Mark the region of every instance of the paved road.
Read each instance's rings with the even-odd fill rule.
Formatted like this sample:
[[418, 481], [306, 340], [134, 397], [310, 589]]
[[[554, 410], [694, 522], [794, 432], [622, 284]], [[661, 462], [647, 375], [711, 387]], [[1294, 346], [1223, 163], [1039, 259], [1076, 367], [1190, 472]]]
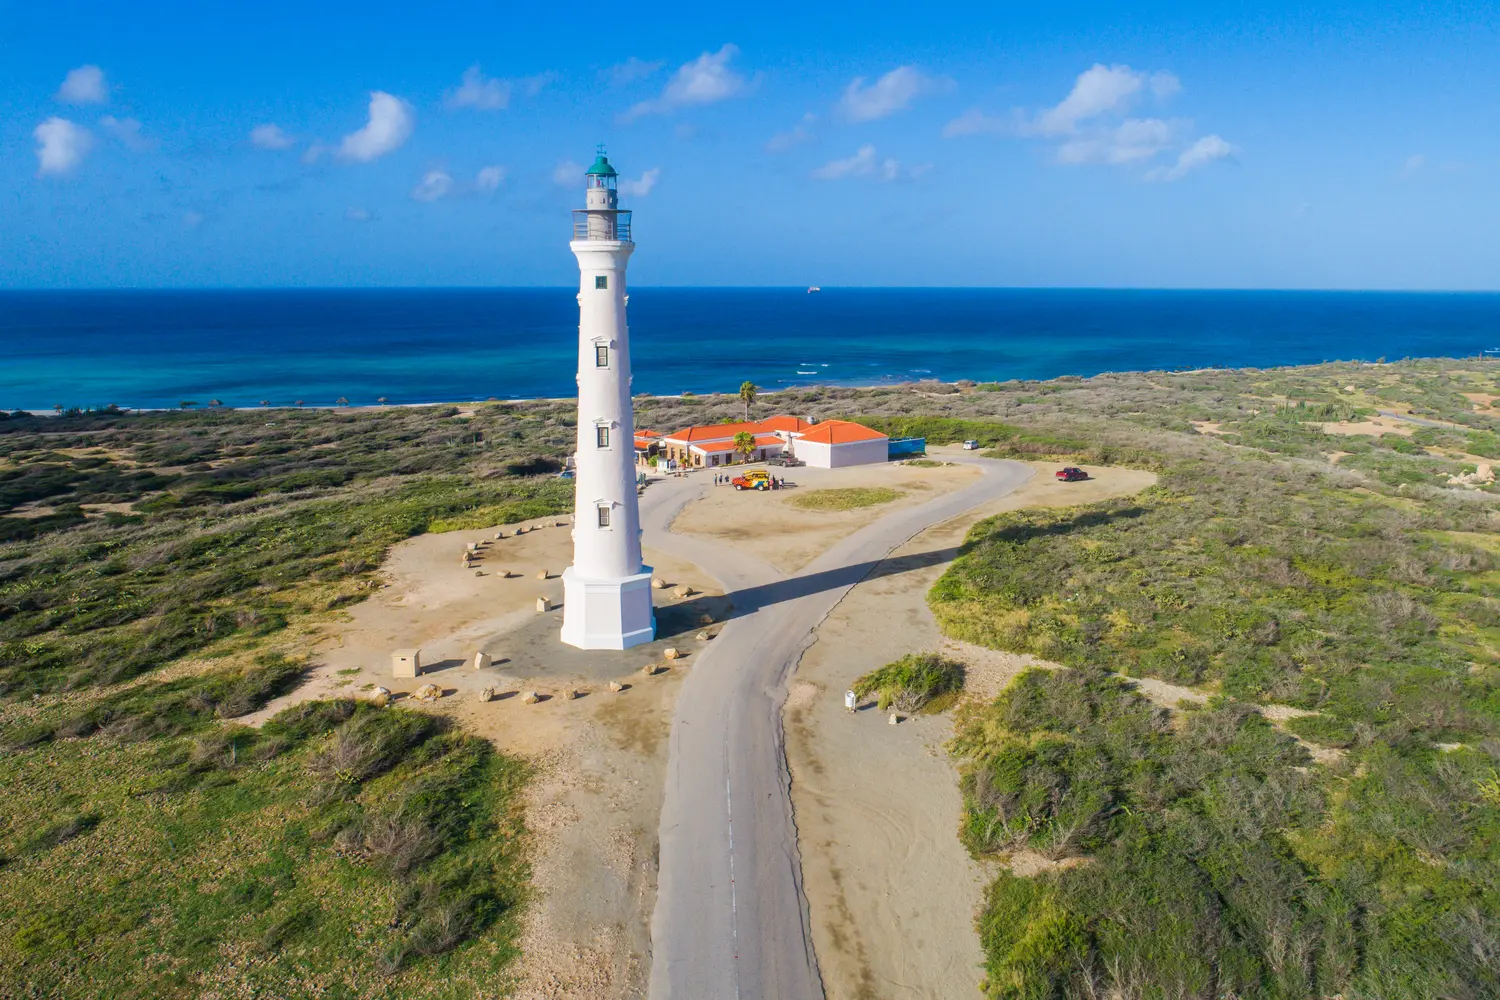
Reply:
[[1378, 415], [1426, 427], [1445, 429], [1466, 429], [1460, 425], [1421, 418], [1388, 410], [1378, 410]]
[[845, 538], [791, 578], [759, 559], [724, 546], [669, 532], [666, 527], [685, 504], [713, 486], [707, 479], [670, 480], [652, 485], [641, 504], [645, 544], [694, 562], [733, 595], [736, 615], [697, 659], [679, 694], [670, 737], [667, 782], [659, 835], [660, 869], [658, 896], [651, 927], [653, 950], [649, 995], [653, 1000], [821, 1000], [823, 992], [812, 944], [784, 748], [781, 713], [789, 673], [811, 640], [813, 631], [851, 587], [872, 571], [891, 551], [926, 528], [1012, 491], [1033, 474], [1024, 464], [965, 457], [962, 461], [980, 466], [985, 475], [965, 489], [889, 515]]

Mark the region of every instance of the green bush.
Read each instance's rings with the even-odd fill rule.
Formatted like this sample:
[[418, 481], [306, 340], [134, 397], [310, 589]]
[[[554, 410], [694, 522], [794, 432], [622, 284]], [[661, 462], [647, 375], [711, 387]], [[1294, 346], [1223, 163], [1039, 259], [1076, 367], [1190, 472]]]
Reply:
[[893, 707], [899, 711], [908, 713], [939, 710], [951, 703], [951, 697], [962, 691], [966, 671], [962, 664], [931, 654], [908, 654], [900, 659], [858, 678], [852, 687], [860, 699], [877, 693], [879, 710], [885, 711]]

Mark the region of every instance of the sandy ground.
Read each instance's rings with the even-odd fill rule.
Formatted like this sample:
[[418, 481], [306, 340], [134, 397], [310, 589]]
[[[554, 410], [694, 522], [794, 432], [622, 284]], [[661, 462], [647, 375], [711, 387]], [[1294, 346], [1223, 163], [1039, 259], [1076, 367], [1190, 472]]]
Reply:
[[1332, 435], [1356, 435], [1379, 436], [1392, 433], [1410, 437], [1417, 430], [1418, 426], [1390, 418], [1378, 417], [1363, 421], [1326, 422], [1319, 425], [1324, 433]]
[[[305, 685], [246, 721], [259, 722], [296, 700], [362, 693], [375, 685], [388, 687], [402, 704], [455, 716], [467, 730], [531, 761], [537, 773], [528, 790], [527, 821], [535, 840], [533, 886], [536, 892], [523, 932], [518, 999], [643, 997], [651, 953], [648, 924], [655, 897], [657, 828], [664, 785], [667, 733], [677, 689], [701, 646], [699, 614], [723, 614], [716, 593], [694, 568], [647, 550], [658, 578], [696, 588], [690, 611], [675, 612], [670, 590], [655, 592], [664, 639], [624, 652], [584, 653], [556, 643], [562, 612], [537, 613], [537, 596], [561, 600], [560, 572], [571, 560], [570, 529], [548, 519], [523, 536], [504, 525], [505, 540], [494, 541], [495, 529], [419, 536], [395, 547], [381, 573], [388, 585], [327, 631], [311, 650], [314, 669]], [[410, 645], [421, 647], [425, 673], [417, 679], [391, 678], [390, 652]], [[645, 663], [664, 664], [663, 649], [670, 644], [687, 654], [653, 677], [639, 673]], [[417, 686], [437, 683], [445, 695], [427, 707], [410, 698]], [[487, 541], [475, 569], [463, 570], [460, 557], [468, 541]], [[492, 654], [491, 668], [473, 670], [473, 655], [481, 650]], [[482, 703], [477, 692], [488, 685], [499, 689], [499, 699]], [[519, 694], [535, 690], [544, 700], [526, 706]], [[627, 685], [619, 694], [608, 689], [611, 678]]]
[[983, 958], [974, 925], [987, 875], [983, 865], [970, 859], [956, 837], [961, 805], [955, 771], [942, 749], [952, 730], [948, 716], [918, 716], [893, 727], [872, 707], [850, 715], [843, 710], [843, 693], [857, 676], [909, 652], [940, 650], [970, 666], [969, 692], [990, 698], [1025, 667], [1040, 661], [944, 640], [926, 605], [925, 594], [948, 564], [924, 565], [926, 554], [954, 548], [978, 518], [1027, 506], [1062, 506], [1135, 493], [1155, 482], [1154, 474], [1133, 470], [1086, 467], [1094, 479], [1076, 484], [1057, 483], [1051, 476], [1058, 466], [1036, 463], [1037, 476], [1010, 496], [926, 531], [894, 553], [891, 561], [911, 567], [861, 582], [824, 622], [797, 669], [785, 711], [793, 795], [816, 950], [828, 1000], [920, 997], [951, 998], [977, 995]]
[[[672, 531], [717, 540], [757, 556], [774, 567], [789, 572], [801, 568], [841, 538], [901, 507], [912, 506], [972, 483], [979, 474], [973, 467], [950, 465], [934, 468], [895, 464], [828, 470], [812, 468], [769, 469], [775, 475], [787, 479], [790, 488], [774, 491], [737, 491], [726, 485], [711, 489], [704, 499], [687, 507], [672, 523]], [[846, 487], [889, 487], [903, 494], [892, 502], [846, 511], [801, 510], [790, 504], [797, 495], [813, 490]]]

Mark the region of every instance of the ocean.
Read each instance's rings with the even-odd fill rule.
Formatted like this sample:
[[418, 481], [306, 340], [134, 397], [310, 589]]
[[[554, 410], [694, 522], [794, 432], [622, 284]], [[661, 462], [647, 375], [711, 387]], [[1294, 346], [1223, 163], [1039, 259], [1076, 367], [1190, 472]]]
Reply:
[[[630, 316], [635, 392], [664, 393], [733, 391], [747, 378], [768, 390], [808, 384], [873, 385], [927, 379], [1038, 379], [1112, 371], [1289, 365], [1334, 360], [1473, 355], [1500, 345], [1500, 294], [1000, 289], [740, 289], [632, 288]], [[355, 405], [567, 396], [574, 392], [577, 311], [573, 287], [557, 289], [73, 291], [0, 292], [0, 408], [169, 407], [215, 399], [228, 406], [351, 403]]]

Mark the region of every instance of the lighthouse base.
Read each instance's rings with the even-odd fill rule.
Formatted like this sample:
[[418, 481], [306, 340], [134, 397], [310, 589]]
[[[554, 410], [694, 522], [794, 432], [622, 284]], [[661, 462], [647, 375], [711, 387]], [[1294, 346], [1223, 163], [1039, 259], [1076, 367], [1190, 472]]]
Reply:
[[563, 623], [560, 639], [565, 643], [583, 649], [623, 649], [653, 641], [656, 627], [651, 589], [652, 569], [644, 566], [643, 572], [627, 577], [601, 580], [583, 579], [570, 567], [563, 572]]

